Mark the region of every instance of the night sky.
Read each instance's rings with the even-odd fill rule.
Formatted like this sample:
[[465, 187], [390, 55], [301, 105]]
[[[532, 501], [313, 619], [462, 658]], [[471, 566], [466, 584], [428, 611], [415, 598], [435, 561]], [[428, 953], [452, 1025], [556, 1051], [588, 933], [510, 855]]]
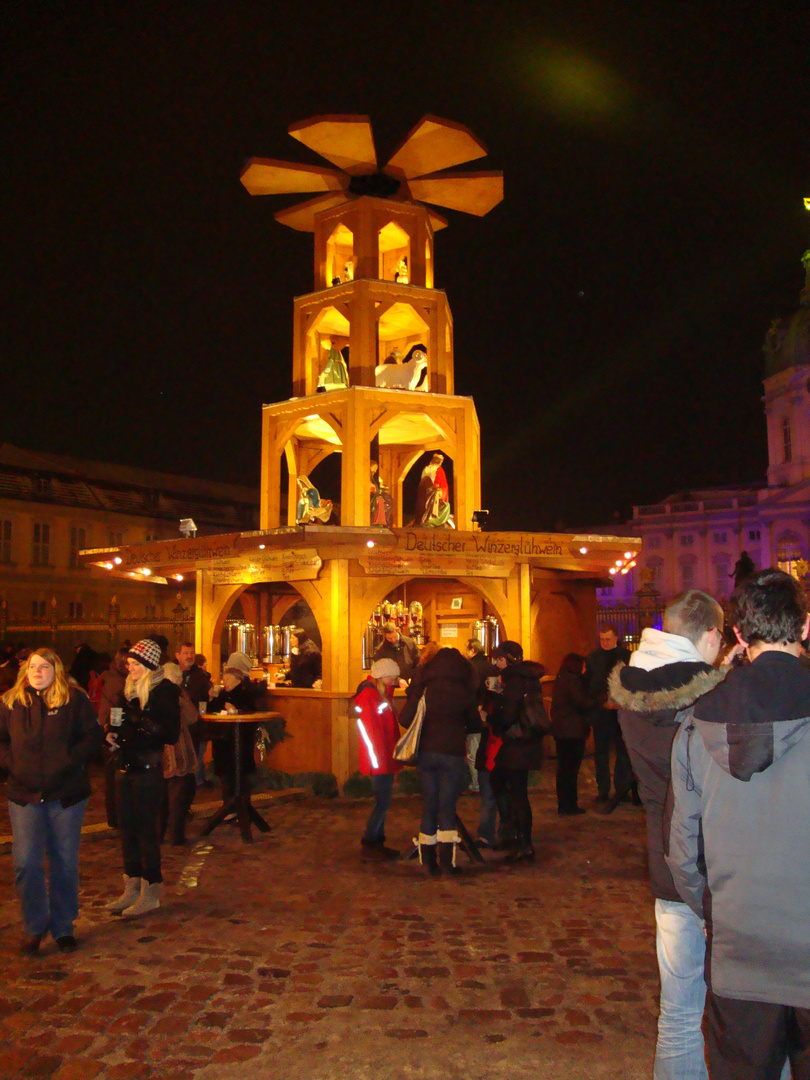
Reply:
[[808, 10], [800, 3], [582, 2], [284, 3], [43, 3], [6, 3], [1, 14], [3, 292], [0, 438], [25, 447], [257, 485], [259, 479], [261, 405], [291, 395], [292, 298], [312, 290], [312, 237], [276, 224], [272, 212], [297, 199], [250, 198], [239, 182], [240, 168], [251, 155], [327, 164], [287, 135], [288, 124], [321, 113], [370, 114], [381, 164], [425, 112], [466, 124], [486, 143], [490, 156], [468, 167], [505, 171], [505, 200], [482, 220], [446, 210], [450, 225], [436, 239], [436, 285], [448, 292], [455, 323], [456, 393], [474, 395], [482, 427], [484, 504], [495, 528], [567, 528], [606, 521], [682, 488], [762, 480], [766, 464], [761, 345], [772, 318], [794, 310], [804, 278], [799, 258], [810, 243], [808, 136]]

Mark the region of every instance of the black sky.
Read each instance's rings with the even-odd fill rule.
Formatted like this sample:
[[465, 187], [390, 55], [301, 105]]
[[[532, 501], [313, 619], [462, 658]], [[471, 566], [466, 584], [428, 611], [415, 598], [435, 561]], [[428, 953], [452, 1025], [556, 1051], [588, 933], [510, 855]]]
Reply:
[[285, 133], [290, 123], [322, 112], [371, 115], [381, 162], [425, 112], [468, 124], [491, 153], [478, 167], [504, 169], [506, 200], [482, 220], [454, 213], [436, 241], [437, 286], [447, 290], [455, 321], [457, 393], [474, 394], [483, 432], [484, 500], [496, 528], [535, 528], [596, 523], [685, 487], [759, 479], [767, 462], [761, 406], [762, 341], [772, 318], [794, 309], [803, 280], [800, 258], [810, 238], [808, 143], [808, 13], [803, 4], [685, 2], [414, 2], [93, 3], [8, 3], [2, 8], [3, 165], [0, 171], [3, 223], [1, 438], [23, 446], [246, 483], [258, 482], [260, 406], [291, 394], [292, 297], [312, 290], [312, 238], [274, 223], [281, 200], [250, 198], [238, 182], [242, 163], [252, 155], [324, 164]]

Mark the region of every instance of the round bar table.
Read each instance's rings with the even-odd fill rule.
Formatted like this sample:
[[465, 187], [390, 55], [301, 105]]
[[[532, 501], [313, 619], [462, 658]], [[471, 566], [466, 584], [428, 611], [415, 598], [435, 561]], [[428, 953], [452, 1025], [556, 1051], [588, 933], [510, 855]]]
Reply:
[[207, 837], [231, 812], [236, 814], [243, 842], [252, 842], [251, 822], [263, 833], [270, 832], [270, 826], [250, 802], [250, 791], [243, 791], [243, 779], [241, 755], [242, 726], [246, 724], [259, 724], [265, 720], [281, 718], [281, 714], [277, 712], [235, 713], [214, 713], [206, 712], [202, 718], [207, 722], [228, 724], [233, 728], [234, 738], [235, 770], [234, 777], [234, 796], [223, 802], [222, 806], [213, 816], [203, 830], [202, 835]]

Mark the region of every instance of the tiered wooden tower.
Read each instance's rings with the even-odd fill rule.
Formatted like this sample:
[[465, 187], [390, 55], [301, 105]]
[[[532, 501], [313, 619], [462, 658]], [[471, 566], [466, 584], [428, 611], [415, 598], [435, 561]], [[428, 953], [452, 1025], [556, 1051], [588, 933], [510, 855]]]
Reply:
[[[370, 522], [369, 476], [372, 456], [393, 498], [395, 528], [409, 521], [402, 494], [405, 475], [426, 450], [440, 451], [453, 462], [452, 502], [455, 521], [461, 529], [471, 527], [471, 513], [480, 506], [480, 431], [472, 398], [454, 396], [453, 322], [445, 292], [434, 288], [434, 234], [448, 223], [419, 199], [482, 216], [504, 197], [501, 172], [441, 172], [485, 155], [482, 143], [463, 126], [425, 116], [381, 171], [378, 167], [371, 128], [367, 117], [319, 117], [291, 126], [290, 134], [340, 168], [295, 165], [273, 160], [251, 159], [241, 180], [251, 195], [317, 191], [326, 193], [274, 215], [285, 225], [315, 234], [314, 292], [294, 300], [293, 399], [263, 407], [261, 528], [296, 524], [297, 480], [334, 452], [341, 453], [340, 525], [367, 526]], [[428, 363], [418, 390], [380, 386], [399, 374], [404, 384], [408, 371], [395, 372], [383, 363], [396, 349], [403, 358], [416, 344], [424, 347]], [[348, 386], [316, 393], [330, 348], [348, 348]], [[289, 476], [287, 508], [281, 506], [281, 457], [285, 455]]]

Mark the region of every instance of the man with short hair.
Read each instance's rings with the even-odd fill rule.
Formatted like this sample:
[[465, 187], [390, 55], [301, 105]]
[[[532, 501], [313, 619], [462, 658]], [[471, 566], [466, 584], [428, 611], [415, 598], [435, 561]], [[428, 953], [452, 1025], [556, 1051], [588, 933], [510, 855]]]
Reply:
[[175, 652], [176, 661], [182, 672], [182, 685], [188, 694], [197, 712], [198, 721], [189, 728], [198, 760], [198, 766], [196, 778], [198, 788], [205, 782], [205, 772], [204, 757], [208, 743], [202, 740], [199, 704], [204, 701], [207, 705], [212, 680], [208, 672], [196, 664], [196, 651], [193, 643], [186, 641], [177, 645]]
[[807, 858], [810, 811], [810, 673], [801, 660], [802, 642], [810, 631], [805, 587], [783, 571], [767, 568], [748, 577], [735, 592], [735, 633], [749, 660], [687, 710], [672, 749], [672, 802], [668, 803], [664, 836], [666, 860], [678, 891], [698, 917], [705, 916], [707, 937], [707, 1033], [712, 1080], [768, 1080], [779, 1077], [789, 1058], [793, 1080], [810, 1078], [810, 862]]
[[[602, 624], [599, 629], [599, 647], [586, 658], [586, 677], [591, 694], [599, 703], [588, 713], [588, 721], [592, 727], [594, 746], [594, 762], [598, 794], [596, 802], [597, 809], [604, 813], [610, 813], [621, 798], [634, 790], [634, 780], [630, 763], [617, 718], [615, 704], [610, 700], [608, 692], [608, 679], [611, 672], [619, 662], [627, 663], [630, 657], [629, 651], [618, 643], [617, 628], [611, 624]], [[611, 781], [610, 764], [610, 752], [612, 746], [615, 754], [613, 777], [615, 798], [611, 801], [610, 792]]]
[[420, 653], [418, 647], [413, 639], [402, 634], [394, 621], [384, 623], [382, 628], [384, 640], [374, 653], [373, 660], [386, 659], [391, 659], [398, 665], [402, 680], [410, 681], [419, 660]]
[[655, 898], [656, 942], [661, 991], [653, 1080], [707, 1080], [704, 1044], [701, 1027], [706, 991], [703, 971], [705, 946], [703, 922], [680, 897], [664, 859], [662, 818], [669, 784], [671, 747], [680, 723], [678, 714], [719, 683], [726, 674], [713, 668], [722, 640], [724, 616], [721, 606], [705, 592], [691, 590], [675, 598], [664, 613], [663, 630], [644, 628], [638, 650], [632, 654], [628, 665], [618, 664], [609, 678], [609, 693], [618, 706], [618, 719], [637, 780], [647, 819], [647, 851], [650, 889]]

